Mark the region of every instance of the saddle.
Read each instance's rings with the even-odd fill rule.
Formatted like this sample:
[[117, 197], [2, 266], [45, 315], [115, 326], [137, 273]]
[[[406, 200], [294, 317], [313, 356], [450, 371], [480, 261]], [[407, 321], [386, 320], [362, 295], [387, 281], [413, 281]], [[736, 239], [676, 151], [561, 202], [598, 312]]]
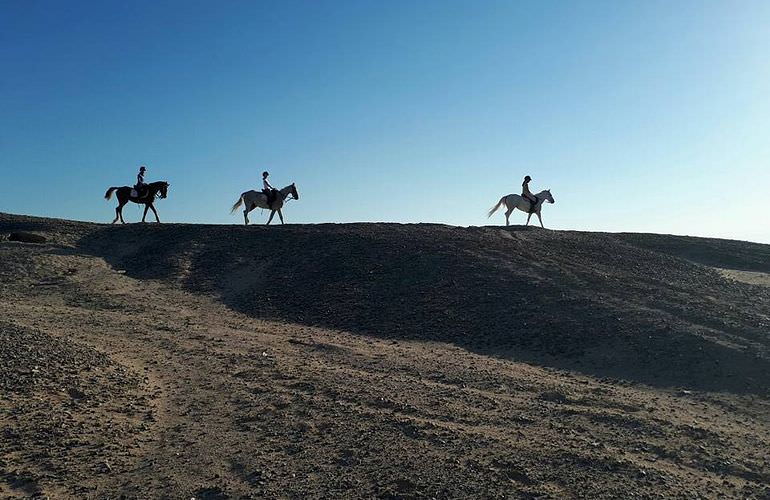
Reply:
[[131, 197], [139, 199], [146, 197], [148, 193], [148, 189], [147, 187], [143, 187], [137, 190], [137, 186], [134, 186], [131, 190], [130, 195]]

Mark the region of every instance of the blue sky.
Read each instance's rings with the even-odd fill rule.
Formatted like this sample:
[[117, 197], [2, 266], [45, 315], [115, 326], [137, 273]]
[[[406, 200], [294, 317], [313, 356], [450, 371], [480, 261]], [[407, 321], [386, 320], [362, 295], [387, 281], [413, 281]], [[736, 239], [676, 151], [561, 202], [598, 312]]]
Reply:
[[[114, 203], [101, 199], [107, 186], [132, 184], [139, 164], [148, 165], [148, 178], [171, 181], [170, 197], [157, 205], [164, 222], [240, 223], [228, 210], [241, 192], [259, 186], [261, 170], [268, 169], [276, 186], [296, 182], [302, 199], [285, 210], [288, 222], [400, 221], [479, 225], [488, 223], [484, 212], [504, 194], [518, 191], [524, 174], [533, 176], [533, 189], [551, 188], [557, 203], [544, 209], [546, 226], [564, 229], [653, 232], [715, 236], [770, 242], [770, 29], [770, 1], [648, 1], [594, 2], [508, 1], [191, 1], [0, 1], [0, 168], [4, 187], [0, 211], [108, 222], [114, 216]], [[139, 220], [140, 208], [134, 204], [125, 211], [127, 220]]]

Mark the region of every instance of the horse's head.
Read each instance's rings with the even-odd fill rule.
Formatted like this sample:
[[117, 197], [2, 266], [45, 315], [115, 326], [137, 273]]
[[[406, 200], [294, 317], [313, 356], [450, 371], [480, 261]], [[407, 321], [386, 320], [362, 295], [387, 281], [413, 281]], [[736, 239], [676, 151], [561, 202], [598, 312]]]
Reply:
[[159, 197], [163, 199], [167, 197], [168, 189], [170, 185], [170, 184], [164, 181], [163, 181], [159, 183]]
[[545, 201], [546, 201], [553, 204], [555, 201], [549, 189], [547, 190], [542, 191], [541, 195], [544, 197]]
[[292, 183], [291, 186], [291, 193], [294, 199], [297, 200], [299, 199], [299, 195], [296, 187], [294, 183]]

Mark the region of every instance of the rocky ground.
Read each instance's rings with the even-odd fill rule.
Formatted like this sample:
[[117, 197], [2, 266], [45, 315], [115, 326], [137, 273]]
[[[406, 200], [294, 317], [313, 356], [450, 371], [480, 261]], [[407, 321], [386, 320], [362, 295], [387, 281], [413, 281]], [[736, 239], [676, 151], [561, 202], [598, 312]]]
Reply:
[[471, 498], [719, 498], [770, 498], [770, 289], [762, 283], [770, 271], [770, 247], [739, 242], [674, 237], [424, 225], [373, 224], [264, 227], [135, 224], [119, 227], [0, 214], [0, 236], [24, 232], [46, 237], [45, 243], [0, 240], [0, 497], [103, 498]]

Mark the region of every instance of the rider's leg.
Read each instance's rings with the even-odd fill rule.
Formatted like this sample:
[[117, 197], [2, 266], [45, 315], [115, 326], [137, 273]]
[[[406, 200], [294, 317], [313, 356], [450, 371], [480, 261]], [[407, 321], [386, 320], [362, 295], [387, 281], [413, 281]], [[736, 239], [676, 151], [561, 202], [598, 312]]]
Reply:
[[271, 209], [273, 201], [273, 196], [272, 191], [267, 189], [263, 189], [263, 193], [266, 197], [266, 204], [268, 209]]

